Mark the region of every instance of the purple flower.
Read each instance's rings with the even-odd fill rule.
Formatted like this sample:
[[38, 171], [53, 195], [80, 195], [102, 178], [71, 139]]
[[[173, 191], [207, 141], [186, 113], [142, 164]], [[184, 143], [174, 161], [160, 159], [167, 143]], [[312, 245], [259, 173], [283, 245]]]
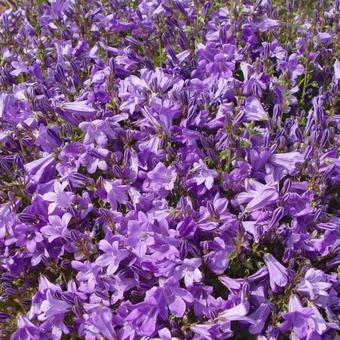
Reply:
[[114, 137], [114, 132], [111, 128], [109, 123], [107, 121], [99, 120], [95, 120], [91, 122], [82, 122], [79, 124], [79, 128], [84, 131], [86, 132], [84, 139], [84, 144], [90, 144], [94, 142], [95, 142], [100, 146], [106, 146], [110, 137]]
[[279, 61], [279, 62], [278, 66], [280, 70], [289, 72], [291, 82], [292, 82], [294, 85], [297, 78], [297, 77], [304, 74], [304, 69], [303, 65], [299, 63], [299, 55], [296, 53], [294, 53], [289, 56], [288, 61]]
[[14, 212], [11, 212], [11, 210], [9, 204], [1, 204], [0, 207], [0, 239], [4, 239], [7, 233], [12, 233], [12, 229], [16, 221], [16, 217]]
[[[49, 340], [69, 338], [129, 340], [141, 339], [168, 340], [182, 339], [207, 340], [250, 337], [262, 339], [330, 339], [336, 337], [339, 308], [337, 267], [340, 263], [339, 216], [337, 189], [340, 183], [339, 137], [340, 117], [337, 109], [340, 85], [340, 68], [336, 38], [340, 1], [313, 1], [310, 6], [300, 6], [303, 1], [240, 0], [235, 7], [221, 5], [221, 1], [192, 1], [186, 0], [94, 1], [44, 0], [27, 1], [1, 0], [0, 5], [0, 185], [0, 303], [7, 311], [0, 314], [0, 338]], [[285, 304], [291, 294], [287, 313]]]
[[66, 113], [78, 115], [86, 119], [88, 119], [92, 118], [95, 114], [96, 110], [90, 106], [88, 105], [86, 101], [80, 101], [76, 102], [67, 102], [63, 103], [61, 107]]
[[113, 324], [113, 316], [111, 310], [107, 307], [102, 306], [94, 309], [89, 314], [86, 321], [87, 337], [95, 337], [99, 335], [103, 336], [107, 339], [112, 340], [116, 340], [117, 336]]
[[98, 274], [100, 271], [100, 266], [94, 263], [90, 263], [89, 261], [85, 261], [84, 263], [76, 260], [73, 260], [71, 263], [72, 268], [78, 271], [76, 278], [80, 284], [80, 290], [82, 291], [89, 292], [93, 292], [97, 283], [98, 283]]
[[192, 170], [194, 173], [194, 177], [191, 179], [199, 186], [203, 184], [204, 184], [205, 188], [208, 190], [212, 189], [214, 183], [214, 179], [216, 178], [218, 174], [217, 174], [216, 170], [209, 169], [204, 162], [200, 159], [198, 162], [194, 163]]
[[274, 203], [278, 199], [279, 195], [277, 191], [276, 184], [268, 183], [270, 184], [264, 185], [259, 182], [253, 180], [249, 180], [246, 189], [250, 189], [246, 192], [242, 192], [235, 197], [235, 201], [240, 205], [247, 203], [245, 207], [245, 211], [252, 211], [263, 208], [269, 205]]
[[[33, 225], [19, 224], [15, 226], [15, 232], [16, 244], [20, 247], [21, 247], [25, 246], [30, 253], [34, 253], [37, 249], [37, 245], [43, 242], [43, 237], [41, 233], [42, 232], [39, 232], [37, 227]], [[1, 222], [1, 217], [0, 220]]]
[[271, 288], [274, 293], [279, 291], [288, 284], [290, 280], [287, 269], [275, 259], [275, 257], [270, 254], [266, 254], [264, 257], [264, 260], [267, 267], [269, 273], [270, 283]]
[[39, 134], [36, 140], [35, 144], [41, 147], [43, 151], [50, 152], [51, 152], [61, 144], [61, 139], [60, 139], [55, 131], [51, 129], [47, 129], [44, 125], [41, 124], [39, 128]]
[[48, 155], [44, 157], [33, 161], [29, 163], [25, 164], [25, 170], [27, 174], [29, 179], [36, 183], [45, 183], [52, 179], [55, 173], [55, 161], [53, 156], [52, 155]]
[[176, 181], [177, 176], [176, 171], [174, 167], [169, 167], [167, 168], [163, 163], [159, 162], [154, 169], [149, 172], [148, 171], [147, 178], [148, 181], [146, 187], [151, 190], [156, 192], [162, 189], [169, 191], [173, 190], [175, 181]]
[[254, 322], [249, 328], [249, 330], [251, 334], [257, 334], [261, 333], [265, 325], [266, 321], [268, 317], [271, 312], [271, 308], [272, 308], [271, 304], [267, 303], [262, 303], [249, 317], [249, 318], [254, 320]]
[[174, 278], [170, 278], [160, 285], [164, 288], [164, 292], [170, 313], [176, 317], [183, 317], [187, 307], [187, 304], [193, 303], [193, 298], [191, 294], [185, 289], [179, 287], [178, 281]]
[[330, 43], [333, 37], [332, 36], [332, 35], [327, 32], [319, 32], [316, 36], [317, 42], [319, 43], [326, 44], [326, 45]]
[[115, 241], [111, 244], [106, 240], [101, 240], [99, 243], [99, 249], [103, 251], [104, 253], [97, 258], [95, 262], [98, 266], [103, 267], [107, 267], [106, 272], [107, 275], [113, 275], [116, 271], [118, 268], [121, 261], [128, 257], [129, 253], [128, 251], [123, 249], [119, 249], [118, 243], [119, 242]]
[[195, 282], [200, 282], [203, 276], [199, 268], [201, 264], [201, 260], [198, 258], [193, 258], [191, 259], [184, 259], [184, 261], [174, 269], [173, 275], [176, 279], [180, 279], [184, 278], [184, 282], [186, 287], [191, 287], [194, 283]]
[[336, 60], [334, 64], [334, 71], [335, 79], [338, 80], [340, 79], [340, 64], [339, 60]]
[[284, 313], [283, 317], [285, 320], [278, 328], [283, 332], [293, 332], [293, 335], [300, 339], [307, 339], [320, 338], [328, 329], [333, 328], [337, 328], [337, 325], [330, 323], [326, 323], [322, 316], [316, 307], [312, 305], [311, 307], [304, 308], [296, 295], [292, 295], [290, 298], [289, 303], [288, 313]]
[[153, 236], [152, 227], [148, 218], [143, 212], [138, 212], [137, 220], [129, 220], [127, 226], [127, 230], [128, 234], [126, 242], [127, 246], [131, 247], [133, 251], [137, 256], [142, 257], [147, 253], [148, 247], [154, 244], [154, 240]]
[[334, 285], [330, 281], [329, 275], [326, 274], [320, 270], [316, 270], [313, 268], [307, 269], [307, 271], [301, 281], [296, 287], [298, 292], [308, 297], [312, 300], [316, 300], [320, 297], [328, 297], [329, 293], [328, 290]]
[[61, 183], [59, 181], [55, 181], [54, 184], [54, 191], [49, 192], [43, 195], [43, 199], [49, 202], [50, 202], [48, 209], [48, 213], [51, 214], [58, 208], [63, 208], [61, 209], [65, 210], [71, 207], [73, 196], [72, 192], [67, 191], [66, 193], [65, 191], [66, 187], [70, 184], [66, 181]]
[[195, 324], [190, 328], [191, 330], [205, 339], [212, 340], [217, 339], [221, 337], [231, 337], [233, 336], [233, 332], [230, 328], [230, 322], [215, 322], [217, 323]]
[[71, 308], [70, 304], [62, 300], [56, 299], [50, 291], [47, 291], [46, 300], [43, 301], [40, 307], [40, 312], [42, 313], [38, 316], [39, 320], [43, 321], [50, 318], [58, 316], [63, 315]]
[[27, 317], [23, 316], [19, 316], [17, 322], [17, 329], [11, 336], [10, 340], [15, 340], [22, 339], [33, 340], [39, 338], [41, 334], [41, 329], [37, 326], [32, 323]]
[[257, 25], [260, 32], [265, 32], [276, 28], [281, 25], [280, 24], [278, 20], [271, 19], [266, 16], [268, 15], [263, 15], [262, 18], [261, 22]]
[[247, 302], [243, 302], [219, 314], [218, 319], [222, 321], [228, 321], [245, 320], [249, 320], [249, 317], [245, 317], [248, 313], [249, 309], [249, 303]]
[[111, 209], [116, 210], [117, 208], [117, 203], [124, 204], [128, 203], [128, 197], [126, 193], [128, 188], [128, 186], [127, 185], [123, 185], [121, 180], [117, 180], [113, 181], [105, 181], [104, 184], [105, 191], [107, 192], [107, 200], [111, 205]]
[[68, 224], [72, 217], [72, 215], [68, 213], [64, 213], [61, 219], [58, 215], [50, 215], [49, 218], [49, 224], [40, 229], [43, 236], [47, 237], [49, 242], [51, 242], [56, 239], [59, 238], [64, 238], [68, 236], [69, 235]]
[[228, 259], [232, 249], [230, 246], [226, 246], [225, 242], [221, 238], [217, 237], [211, 242], [209, 242], [209, 248], [210, 252], [206, 255], [205, 254], [204, 259], [208, 266], [211, 271], [217, 274], [221, 274], [224, 272], [228, 265], [229, 261]]
[[246, 99], [245, 108], [245, 117], [247, 121], [257, 121], [268, 120], [268, 115], [263, 108], [262, 104], [260, 102], [257, 98], [253, 97], [249, 97]]
[[106, 157], [109, 153], [108, 149], [100, 148], [101, 147], [95, 148], [92, 143], [86, 152], [80, 156], [79, 160], [81, 165], [85, 167], [90, 174], [94, 174], [97, 170], [99, 167], [99, 169], [104, 171], [108, 169], [108, 165], [106, 161]]
[[303, 160], [302, 155], [298, 152], [291, 152], [289, 153], [277, 154], [273, 154], [270, 159], [270, 162], [274, 165], [278, 167], [281, 167], [287, 171], [290, 175], [294, 175], [296, 169], [296, 165], [303, 162]]

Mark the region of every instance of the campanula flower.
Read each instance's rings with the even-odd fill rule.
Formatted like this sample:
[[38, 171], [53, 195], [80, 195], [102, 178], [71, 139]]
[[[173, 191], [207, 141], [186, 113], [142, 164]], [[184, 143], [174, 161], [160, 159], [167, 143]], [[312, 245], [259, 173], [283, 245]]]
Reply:
[[169, 167], [167, 168], [164, 164], [160, 162], [154, 168], [154, 169], [148, 172], [147, 177], [148, 181], [147, 188], [156, 191], [163, 189], [167, 191], [171, 191], [174, 187], [174, 184], [176, 180], [177, 176], [176, 171], [173, 167]]
[[267, 267], [269, 274], [270, 282], [270, 286], [274, 293], [279, 291], [289, 283], [290, 279], [287, 269], [278, 261], [276, 260], [274, 256], [270, 254], [266, 254], [264, 258], [265, 263]]
[[197, 161], [199, 162], [194, 163], [192, 171], [194, 172], [194, 176], [192, 180], [193, 181], [199, 186], [203, 184], [204, 184], [204, 187], [208, 190], [212, 189], [214, 183], [214, 179], [217, 177], [217, 173], [214, 169], [209, 169], [205, 163], [201, 160]]
[[97, 265], [102, 267], [106, 267], [106, 271], [107, 275], [111, 275], [115, 273], [118, 268], [121, 261], [128, 257], [129, 253], [127, 250], [119, 249], [118, 242], [116, 241], [111, 244], [106, 240], [101, 240], [99, 243], [99, 249], [105, 253], [101, 255], [95, 260]]
[[200, 282], [203, 276], [199, 268], [201, 264], [201, 260], [198, 258], [194, 258], [192, 259], [185, 259], [182, 264], [179, 265], [174, 269], [173, 276], [178, 279], [184, 278], [184, 282], [186, 287], [190, 287], [191, 286], [196, 282]]
[[43, 236], [47, 237], [49, 242], [51, 242], [56, 239], [61, 237], [62, 238], [66, 238], [69, 234], [68, 225], [72, 217], [73, 216], [69, 213], [65, 213], [61, 218], [57, 215], [50, 215], [49, 218], [49, 224], [40, 229]]
[[58, 208], [60, 208], [64, 210], [66, 210], [71, 207], [72, 202], [73, 198], [73, 194], [70, 192], [65, 190], [69, 184], [67, 181], [60, 183], [59, 181], [55, 181], [54, 184], [54, 191], [51, 191], [43, 195], [44, 201], [45, 199], [48, 203], [49, 201], [48, 213], [51, 214]]

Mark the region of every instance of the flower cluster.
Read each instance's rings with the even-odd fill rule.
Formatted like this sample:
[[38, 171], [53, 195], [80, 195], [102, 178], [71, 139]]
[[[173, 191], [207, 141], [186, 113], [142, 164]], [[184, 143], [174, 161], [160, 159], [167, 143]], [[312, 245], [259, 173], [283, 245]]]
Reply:
[[14, 340], [85, 339], [89, 340], [180, 339], [333, 339], [339, 330], [339, 278], [336, 270], [340, 262], [340, 151], [340, 61], [336, 59], [339, 49], [340, 1], [235, 0], [231, 1], [169, 0], [0, 0], [0, 338]]

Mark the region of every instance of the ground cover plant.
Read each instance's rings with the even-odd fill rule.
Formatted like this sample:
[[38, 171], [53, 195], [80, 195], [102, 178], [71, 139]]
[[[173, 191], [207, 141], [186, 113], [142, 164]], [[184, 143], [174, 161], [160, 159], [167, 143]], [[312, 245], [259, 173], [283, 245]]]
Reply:
[[339, 329], [340, 204], [339, 111], [340, 71], [340, 1], [268, 0], [251, 1], [149, 0], [0, 0], [0, 338], [13, 340], [94, 339], [243, 339], [336, 339]]

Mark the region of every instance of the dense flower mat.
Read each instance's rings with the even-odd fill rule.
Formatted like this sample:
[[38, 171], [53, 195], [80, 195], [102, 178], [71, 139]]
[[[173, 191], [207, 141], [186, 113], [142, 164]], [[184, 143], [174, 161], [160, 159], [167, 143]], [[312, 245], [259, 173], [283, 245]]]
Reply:
[[339, 214], [340, 170], [339, 152], [340, 28], [340, 1], [286, 1], [112, 0], [0, 0], [0, 338], [16, 340], [83, 339], [297, 339], [335, 339], [339, 328], [339, 279], [336, 269], [340, 262]]

